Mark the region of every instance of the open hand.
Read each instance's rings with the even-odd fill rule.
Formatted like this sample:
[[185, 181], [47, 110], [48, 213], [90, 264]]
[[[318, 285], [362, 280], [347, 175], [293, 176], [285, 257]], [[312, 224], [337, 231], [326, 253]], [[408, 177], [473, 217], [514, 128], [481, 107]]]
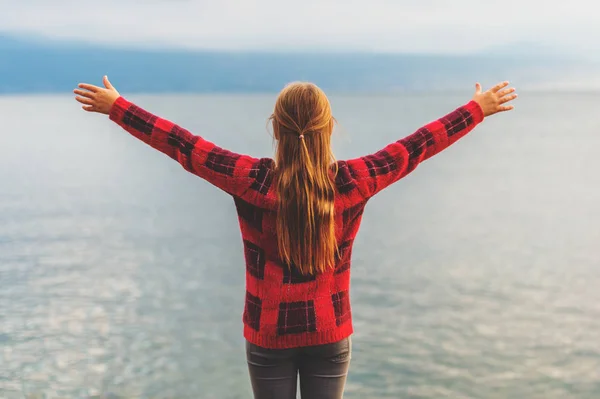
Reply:
[[113, 104], [120, 96], [117, 90], [111, 84], [105, 75], [103, 79], [104, 88], [88, 84], [82, 83], [77, 86], [81, 89], [75, 89], [74, 93], [78, 95], [74, 98], [79, 102], [85, 105], [81, 106], [85, 111], [92, 112], [96, 112], [104, 114], [109, 114], [110, 111]]
[[506, 88], [510, 82], [503, 82], [498, 84], [489, 90], [482, 93], [482, 87], [478, 82], [476, 85], [476, 91], [473, 100], [481, 106], [485, 117], [501, 112], [509, 111], [515, 108], [513, 105], [507, 105], [507, 103], [517, 98], [517, 94], [510, 94], [515, 92], [515, 88]]

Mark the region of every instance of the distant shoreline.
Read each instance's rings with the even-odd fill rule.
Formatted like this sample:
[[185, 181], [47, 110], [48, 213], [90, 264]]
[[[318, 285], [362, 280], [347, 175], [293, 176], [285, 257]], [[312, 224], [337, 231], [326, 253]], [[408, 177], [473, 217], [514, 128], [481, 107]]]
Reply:
[[522, 49], [516, 53], [454, 54], [403, 54], [312, 52], [278, 53], [274, 52], [162, 51], [143, 49], [110, 48], [91, 44], [87, 46], [65, 42], [20, 40], [0, 35], [0, 95], [47, 94], [69, 93], [76, 84], [82, 81], [99, 83], [105, 73], [123, 93], [171, 95], [226, 95], [271, 94], [279, 92], [286, 83], [296, 80], [315, 82], [330, 95], [402, 95], [469, 93], [477, 80], [485, 87], [507, 79], [521, 91], [542, 92], [600, 92], [600, 63], [576, 58], [565, 55], [549, 55], [533, 51], [524, 54]]

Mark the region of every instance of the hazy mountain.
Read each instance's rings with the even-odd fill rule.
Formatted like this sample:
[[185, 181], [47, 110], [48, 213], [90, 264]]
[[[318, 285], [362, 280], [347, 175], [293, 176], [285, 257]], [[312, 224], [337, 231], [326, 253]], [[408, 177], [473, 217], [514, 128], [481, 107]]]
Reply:
[[286, 83], [295, 80], [310, 80], [331, 91], [380, 92], [404, 90], [450, 90], [471, 87], [476, 80], [489, 84], [502, 79], [509, 79], [522, 87], [553, 87], [578, 85], [584, 87], [600, 83], [598, 65], [568, 57], [560, 57], [552, 51], [544, 51], [525, 45], [488, 50], [479, 54], [467, 55], [336, 53], [283, 53], [147, 50], [119, 48], [81, 43], [35, 40], [17, 37], [0, 36], [0, 93], [33, 93], [68, 92], [80, 81], [99, 82], [102, 75], [108, 74], [115, 85], [127, 92], [276, 92]]

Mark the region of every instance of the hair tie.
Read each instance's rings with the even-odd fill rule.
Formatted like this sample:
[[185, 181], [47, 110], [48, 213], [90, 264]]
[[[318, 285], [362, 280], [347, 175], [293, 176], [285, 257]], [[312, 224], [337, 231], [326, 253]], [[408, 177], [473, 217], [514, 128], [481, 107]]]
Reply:
[[300, 134], [302, 135], [299, 135], [299, 139], [303, 139], [304, 138], [304, 134]]

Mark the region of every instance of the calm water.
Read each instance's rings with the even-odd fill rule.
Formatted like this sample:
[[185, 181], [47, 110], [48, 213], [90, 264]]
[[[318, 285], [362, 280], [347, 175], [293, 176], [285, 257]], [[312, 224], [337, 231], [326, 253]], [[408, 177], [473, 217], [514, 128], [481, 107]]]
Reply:
[[[347, 389], [347, 398], [600, 398], [600, 191], [597, 174], [600, 169], [600, 95], [522, 94], [516, 112], [491, 118], [455, 146], [425, 164], [370, 202], [354, 249], [352, 294], [355, 329], [353, 359]], [[84, 113], [70, 97], [0, 97], [0, 397], [10, 399], [27, 397], [86, 398], [91, 396], [157, 398], [249, 398], [251, 392], [244, 358], [241, 317], [244, 295], [243, 254], [233, 204], [229, 197], [126, 134], [102, 116]], [[275, 96], [134, 96], [130, 99], [231, 150], [263, 156], [272, 154], [272, 143], [265, 127]], [[460, 96], [335, 97], [331, 98], [340, 126], [334, 136], [338, 159], [370, 153], [454, 108], [470, 97]]]

